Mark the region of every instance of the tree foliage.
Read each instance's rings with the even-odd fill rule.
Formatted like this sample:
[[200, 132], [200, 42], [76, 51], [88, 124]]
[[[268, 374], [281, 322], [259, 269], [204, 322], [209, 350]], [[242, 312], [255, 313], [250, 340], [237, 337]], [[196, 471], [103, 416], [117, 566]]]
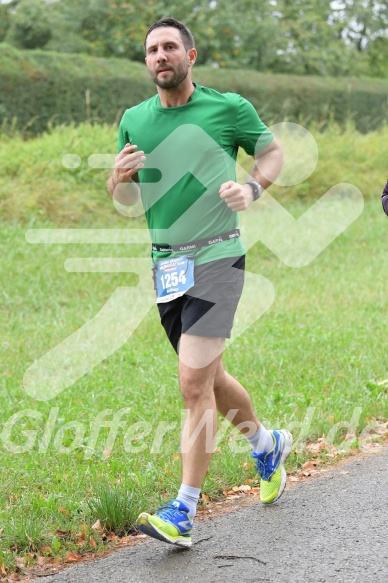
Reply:
[[185, 22], [191, 29], [196, 39], [199, 64], [233, 68], [248, 67], [256, 70], [298, 74], [343, 76], [348, 75], [388, 76], [388, 0], [275, 0], [260, 1], [254, 0], [82, 0], [12, 0], [6, 4], [0, 0], [0, 40], [5, 37], [7, 41], [28, 48], [42, 47], [67, 52], [77, 52], [106, 57], [123, 57], [142, 62], [145, 56], [142, 47], [146, 30], [157, 19], [169, 15]]
[[50, 17], [45, 0], [22, 0], [19, 2], [14, 2], [10, 3], [8, 12], [9, 24], [6, 39], [11, 41], [17, 46], [28, 49], [33, 49], [42, 48], [48, 43], [52, 36], [52, 28], [53, 24], [50, 20]]

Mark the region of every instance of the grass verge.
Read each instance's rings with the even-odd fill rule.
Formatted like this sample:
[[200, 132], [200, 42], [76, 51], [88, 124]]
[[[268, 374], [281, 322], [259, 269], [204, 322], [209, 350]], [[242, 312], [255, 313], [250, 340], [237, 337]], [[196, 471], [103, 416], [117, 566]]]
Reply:
[[[155, 309], [152, 305], [133, 335], [112, 354], [60, 394], [48, 401], [40, 401], [23, 391], [23, 377], [28, 367], [94, 317], [116, 289], [137, 286], [133, 273], [66, 272], [63, 262], [70, 257], [129, 257], [127, 245], [76, 244], [32, 245], [25, 240], [26, 228], [64, 226], [121, 228], [128, 225], [124, 218], [110, 213], [110, 203], [98, 201], [86, 220], [77, 206], [78, 218], [39, 210], [65, 205], [69, 184], [64, 180], [64, 201], [60, 200], [56, 170], [39, 166], [43, 179], [19, 176], [22, 154], [17, 164], [6, 152], [12, 195], [17, 200], [17, 185], [25, 184], [27, 200], [37, 200], [37, 190], [52, 179], [53, 205], [38, 204], [11, 211], [2, 185], [3, 216], [11, 219], [3, 223], [1, 233], [2, 254], [1, 271], [3, 301], [0, 312], [3, 334], [0, 347], [2, 368], [0, 391], [2, 418], [0, 425], [1, 468], [0, 473], [0, 564], [6, 574], [23, 559], [25, 565], [47, 555], [63, 561], [104, 547], [107, 532], [118, 536], [131, 531], [137, 512], [154, 508], [175, 495], [180, 481], [179, 437], [182, 418], [175, 357], [161, 329]], [[225, 365], [248, 389], [263, 423], [269, 427], [287, 426], [295, 432], [296, 448], [289, 462], [289, 469], [296, 469], [318, 454], [305, 446], [323, 437], [338, 451], [344, 454], [387, 419], [386, 304], [387, 265], [385, 259], [387, 220], [381, 209], [376, 179], [361, 216], [308, 266], [298, 269], [288, 267], [259, 242], [249, 250], [246, 269], [267, 279], [274, 285], [275, 301], [265, 315], [258, 319], [225, 351]], [[214, 500], [237, 484], [258, 484], [247, 446], [230, 427], [220, 423], [219, 442], [202, 492]], [[312, 203], [299, 198], [291, 201], [284, 197], [292, 214], [299, 217]], [[48, 141], [40, 151], [39, 140], [19, 145], [24, 155], [35, 143], [37, 156], [48, 156]], [[148, 247], [140, 245], [130, 247], [130, 257], [148, 257]], [[73, 191], [73, 203], [84, 201], [85, 191]], [[88, 183], [88, 168], [79, 177], [81, 184]], [[319, 456], [333, 451], [321, 448]], [[92, 529], [99, 519], [102, 529]], [[101, 198], [101, 178], [99, 174], [99, 194]], [[330, 149], [339, 148], [332, 140]]]

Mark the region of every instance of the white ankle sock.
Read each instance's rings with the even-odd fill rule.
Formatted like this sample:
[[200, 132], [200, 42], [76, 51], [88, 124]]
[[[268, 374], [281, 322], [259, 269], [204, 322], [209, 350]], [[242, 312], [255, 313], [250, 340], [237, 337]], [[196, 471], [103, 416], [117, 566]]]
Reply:
[[181, 484], [177, 497], [179, 501], [184, 503], [189, 509], [189, 516], [192, 521], [196, 515], [197, 505], [200, 494], [200, 488], [196, 488]]
[[252, 436], [247, 438], [253, 449], [255, 453], [269, 452], [273, 447], [274, 443], [272, 435], [261, 423], [256, 433]]

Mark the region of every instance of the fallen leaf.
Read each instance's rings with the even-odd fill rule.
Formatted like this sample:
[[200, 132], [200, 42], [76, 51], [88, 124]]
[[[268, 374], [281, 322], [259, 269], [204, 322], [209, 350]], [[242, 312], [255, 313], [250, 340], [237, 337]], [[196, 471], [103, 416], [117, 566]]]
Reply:
[[68, 535], [69, 535], [69, 531], [66, 531], [58, 529], [55, 531], [55, 535], [59, 536], [60, 537], [64, 537]]
[[203, 493], [201, 495], [201, 500], [203, 500], [206, 504], [210, 503], [210, 498], [207, 494]]
[[325, 438], [324, 436], [319, 438], [318, 437], [317, 441], [309, 443], [306, 445], [306, 449], [318, 453], [326, 449], [330, 450], [332, 445], [327, 443]]
[[310, 470], [315, 470], [317, 465], [320, 463], [318, 462], [312, 461], [308, 461], [302, 465], [302, 469], [307, 471]]
[[101, 524], [100, 519], [98, 519], [92, 526], [91, 528], [94, 530], [101, 531], [103, 530]]
[[7, 570], [6, 572], [5, 564], [3, 562], [0, 566], [0, 573], [4, 578], [7, 574]]
[[58, 510], [62, 513], [68, 516], [70, 516], [70, 512], [63, 507], [59, 507]]
[[107, 536], [107, 540], [111, 540], [109, 541], [113, 542], [117, 541], [119, 537], [113, 533], [109, 533]]
[[67, 552], [65, 562], [77, 562], [81, 560], [82, 558], [79, 554], [72, 552]]
[[42, 546], [40, 550], [41, 553], [47, 553], [52, 554], [53, 552], [51, 548], [52, 547], [46, 546]]
[[97, 545], [97, 544], [94, 538], [92, 537], [90, 537], [89, 542], [89, 546], [92, 547], [96, 547]]
[[260, 488], [258, 487], [252, 487], [248, 492], [248, 494], [256, 494], [260, 492]]
[[251, 490], [251, 486], [244, 484], [245, 485], [240, 485], [238, 489], [241, 492], [249, 492]]

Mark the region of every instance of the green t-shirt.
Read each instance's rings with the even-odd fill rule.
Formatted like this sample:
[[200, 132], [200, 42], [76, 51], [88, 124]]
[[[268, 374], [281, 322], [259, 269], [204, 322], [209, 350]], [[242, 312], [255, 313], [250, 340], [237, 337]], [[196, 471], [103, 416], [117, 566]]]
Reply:
[[[195, 89], [189, 102], [182, 106], [163, 108], [158, 94], [125, 112], [120, 123], [118, 145], [119, 152], [128, 143], [135, 144], [146, 153], [145, 167], [138, 173], [142, 198], [152, 242], [161, 245], [184, 245], [196, 240], [212, 238], [235, 229], [238, 225], [238, 214], [230, 210], [219, 194], [220, 185], [228, 180], [236, 181], [236, 157], [240, 145], [249, 155], [253, 155], [267, 146], [273, 139], [273, 135], [260, 119], [252, 105], [238, 94], [228, 93], [222, 94], [212, 89], [195, 84]], [[234, 238], [194, 251], [196, 265], [222, 258], [240, 256], [245, 252], [240, 238]], [[178, 252], [169, 254], [153, 251], [153, 260], [183, 254]]]

